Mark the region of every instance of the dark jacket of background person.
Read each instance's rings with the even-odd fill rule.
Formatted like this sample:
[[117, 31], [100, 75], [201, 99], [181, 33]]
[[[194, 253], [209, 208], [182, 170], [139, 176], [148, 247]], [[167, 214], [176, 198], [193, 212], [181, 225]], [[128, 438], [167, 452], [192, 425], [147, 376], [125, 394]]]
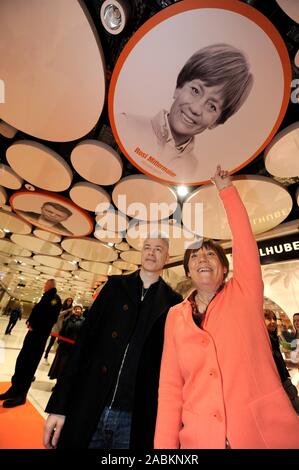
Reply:
[[82, 315], [80, 316], [73, 314], [63, 321], [62, 326], [59, 333], [58, 341], [59, 345], [54, 359], [48, 374], [51, 379], [57, 379], [62, 376], [67, 366], [68, 361], [72, 354], [74, 349], [74, 345], [76, 341], [81, 327], [85, 319]]
[[269, 332], [269, 335], [271, 343], [273, 356], [276, 365], [281, 379], [282, 384], [291, 402], [293, 407], [299, 416], [299, 400], [297, 388], [295, 386], [291, 381], [290, 375], [287, 368], [280, 349], [280, 345], [278, 336], [277, 332]]
[[[62, 326], [64, 320], [69, 317], [72, 313], [72, 307], [73, 299], [69, 296], [64, 302], [62, 306], [62, 310], [60, 313], [56, 322], [52, 328], [50, 337], [48, 343], [47, 348], [46, 346], [44, 357], [48, 364], [48, 356], [50, 352], [50, 351], [54, 344]], [[68, 299], [71, 299], [72, 301], [68, 309]]]
[[60, 311], [62, 306], [62, 303], [60, 298], [57, 294], [56, 288], [53, 288], [44, 293], [40, 301], [34, 306], [30, 315], [27, 321], [28, 326], [34, 331], [42, 336], [46, 335], [48, 337], [51, 331], [53, 326], [56, 322]]
[[[101, 293], [92, 304], [82, 328], [66, 373], [55, 389], [46, 408], [46, 412], [67, 415], [58, 443], [59, 448], [87, 448], [98, 423], [99, 419], [116, 379], [124, 352], [135, 327], [140, 299], [138, 285], [140, 281], [138, 272], [129, 275], [112, 276], [102, 289]], [[156, 293], [152, 302], [148, 304], [153, 319], [153, 323], [145, 338], [140, 359], [138, 364], [132, 420], [130, 448], [149, 449], [153, 447], [160, 365], [163, 343], [165, 320], [170, 307], [181, 301], [181, 296], [176, 293], [160, 278]]]
[[22, 307], [19, 305], [16, 306], [16, 307], [11, 310], [10, 315], [9, 321], [5, 331], [5, 334], [10, 334], [17, 321], [22, 318]]
[[61, 299], [57, 294], [56, 288], [52, 288], [44, 293], [39, 303], [35, 305], [27, 321], [29, 329], [26, 335], [20, 352], [17, 358], [14, 374], [12, 380], [13, 396], [26, 396], [31, 384], [33, 377], [43, 353], [47, 339], [54, 324], [57, 320], [59, 312], [61, 308]]

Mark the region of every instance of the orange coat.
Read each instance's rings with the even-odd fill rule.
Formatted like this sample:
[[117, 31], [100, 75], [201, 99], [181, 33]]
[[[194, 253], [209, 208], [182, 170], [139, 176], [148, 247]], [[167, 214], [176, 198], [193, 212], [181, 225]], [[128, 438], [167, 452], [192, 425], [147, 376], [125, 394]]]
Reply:
[[201, 329], [193, 322], [191, 305], [188, 299], [170, 309], [166, 322], [164, 344], [160, 375], [158, 411], [155, 438], [155, 448], [171, 448], [208, 449], [225, 448], [226, 437], [232, 448], [268, 449], [283, 448], [299, 448], [299, 420], [282, 386], [272, 355], [269, 338], [264, 322], [263, 309], [263, 287], [257, 246], [253, 236], [246, 211], [235, 188], [230, 187], [221, 191], [220, 195], [224, 204], [233, 236], [233, 276], [216, 296], [209, 305]]

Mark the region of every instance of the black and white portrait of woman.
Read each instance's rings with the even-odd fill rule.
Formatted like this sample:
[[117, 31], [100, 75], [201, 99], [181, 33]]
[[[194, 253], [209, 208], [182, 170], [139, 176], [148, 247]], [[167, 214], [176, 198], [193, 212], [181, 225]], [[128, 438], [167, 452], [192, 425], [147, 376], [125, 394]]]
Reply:
[[199, 2], [190, 0], [176, 4], [150, 19], [129, 42], [122, 53], [111, 82], [109, 100], [109, 114], [115, 136], [128, 159], [143, 172], [159, 180], [171, 183], [197, 184], [206, 181], [217, 163], [222, 163], [232, 172], [245, 165], [259, 153], [281, 121], [287, 104], [287, 77], [289, 72], [283, 65], [286, 53], [273, 28], [261, 14], [244, 4], [221, 8], [209, 8], [210, 2]]

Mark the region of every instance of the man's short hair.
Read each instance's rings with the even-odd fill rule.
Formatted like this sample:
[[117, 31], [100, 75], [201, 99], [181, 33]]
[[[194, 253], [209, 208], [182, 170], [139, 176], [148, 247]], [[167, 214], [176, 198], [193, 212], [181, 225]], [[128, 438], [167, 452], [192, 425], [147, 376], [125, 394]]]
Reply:
[[73, 214], [71, 210], [70, 210], [64, 206], [58, 203], [54, 203], [54, 202], [49, 201], [44, 203], [43, 202], [42, 208], [47, 205], [50, 205], [56, 209], [68, 215], [68, 217], [72, 215]]
[[164, 233], [160, 231], [156, 231], [154, 232], [150, 232], [144, 240], [144, 244], [146, 240], [151, 239], [159, 239], [163, 240], [163, 241], [167, 247], [168, 250], [169, 248], [169, 240], [168, 236]]
[[189, 82], [195, 79], [200, 79], [208, 87], [217, 86], [223, 84], [222, 93], [224, 101], [221, 114], [215, 124], [222, 124], [231, 116], [238, 111], [250, 93], [253, 83], [253, 76], [249, 70], [249, 65], [243, 52], [235, 47], [228, 44], [220, 43], [208, 46], [201, 49], [194, 53], [188, 60], [179, 73], [176, 85], [177, 88], [182, 88], [186, 82]]

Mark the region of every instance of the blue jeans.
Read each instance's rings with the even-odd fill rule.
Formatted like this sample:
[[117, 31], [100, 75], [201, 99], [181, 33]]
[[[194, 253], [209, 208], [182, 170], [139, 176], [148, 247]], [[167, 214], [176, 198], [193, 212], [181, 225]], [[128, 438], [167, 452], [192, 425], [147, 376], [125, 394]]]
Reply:
[[130, 412], [113, 409], [105, 407], [102, 413], [96, 430], [89, 445], [89, 449], [129, 449], [130, 441], [131, 419], [131, 414]]

